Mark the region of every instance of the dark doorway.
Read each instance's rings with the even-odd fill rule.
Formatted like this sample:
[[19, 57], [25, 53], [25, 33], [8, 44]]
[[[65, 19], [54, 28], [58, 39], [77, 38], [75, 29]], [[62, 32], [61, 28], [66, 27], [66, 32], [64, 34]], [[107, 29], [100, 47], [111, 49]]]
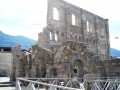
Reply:
[[81, 78], [83, 78], [83, 73], [84, 75], [83, 70], [83, 62], [80, 60], [76, 60], [73, 65], [73, 73], [74, 77]]

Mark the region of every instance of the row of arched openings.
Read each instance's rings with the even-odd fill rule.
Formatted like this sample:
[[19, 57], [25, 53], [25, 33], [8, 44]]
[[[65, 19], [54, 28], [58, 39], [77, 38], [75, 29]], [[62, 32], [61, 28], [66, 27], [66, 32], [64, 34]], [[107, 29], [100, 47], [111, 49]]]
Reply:
[[84, 41], [83, 40], [83, 36], [75, 33], [73, 33], [71, 31], [70, 36], [70, 40], [80, 42]]
[[63, 40], [64, 36], [64, 33], [59, 33], [50, 31], [50, 40], [53, 40], [58, 41], [58, 39], [59, 39]]

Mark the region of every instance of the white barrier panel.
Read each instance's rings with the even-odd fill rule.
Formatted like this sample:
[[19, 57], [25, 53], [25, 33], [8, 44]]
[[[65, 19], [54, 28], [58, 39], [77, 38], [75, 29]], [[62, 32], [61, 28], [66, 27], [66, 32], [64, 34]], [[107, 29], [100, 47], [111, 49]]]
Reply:
[[0, 77], [0, 82], [9, 82], [10, 81], [10, 77]]

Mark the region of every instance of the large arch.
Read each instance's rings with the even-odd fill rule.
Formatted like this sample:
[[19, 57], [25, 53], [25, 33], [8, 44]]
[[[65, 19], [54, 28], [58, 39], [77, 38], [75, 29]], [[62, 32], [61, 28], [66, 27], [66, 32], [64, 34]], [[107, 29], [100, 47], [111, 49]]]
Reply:
[[[82, 78], [83, 78], [84, 72], [83, 70], [84, 66], [82, 60], [77, 59], [74, 63], [73, 65], [73, 77]], [[74, 71], [74, 70], [76, 70], [76, 74]]]
[[[79, 51], [75, 51], [73, 55], [72, 54], [70, 58], [71, 68], [71, 77], [83, 78], [84, 74], [84, 62], [82, 61], [86, 61], [85, 60], [83, 56]], [[74, 71], [75, 69], [76, 73]]]
[[74, 78], [74, 75], [73, 70], [75, 67], [76, 65], [77, 69], [77, 73], [76, 77], [79, 78], [83, 78], [84, 75], [88, 73], [88, 70], [86, 66], [87, 64], [87, 60], [92, 58], [89, 57], [93, 56], [93, 55], [89, 49], [86, 49], [86, 45], [85, 47], [84, 43], [76, 43], [73, 41], [67, 41], [69, 42], [64, 42], [63, 45], [59, 46], [55, 52], [53, 66], [54, 67], [57, 69], [57, 76], [55, 77], [59, 78], [63, 77], [70, 78]]

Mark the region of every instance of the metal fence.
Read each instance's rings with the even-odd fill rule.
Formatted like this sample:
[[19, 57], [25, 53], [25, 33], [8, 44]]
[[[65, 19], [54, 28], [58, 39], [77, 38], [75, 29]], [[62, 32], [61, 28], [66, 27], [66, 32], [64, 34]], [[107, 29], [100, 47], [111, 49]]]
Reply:
[[74, 78], [69, 78], [71, 79], [67, 78], [53, 78], [55, 79], [49, 78], [23, 78], [25, 79], [21, 78], [17, 78], [16, 81], [16, 90], [85, 90], [84, 85], [82, 85], [86, 82], [81, 83], [78, 79]]
[[[16, 90], [120, 90], [120, 78], [113, 78], [107, 77], [103, 78], [105, 77], [101, 77], [97, 78], [94, 77], [90, 78], [83, 78], [85, 79], [77, 78], [16, 78]], [[82, 81], [84, 82], [81, 82]]]
[[92, 89], [93, 87], [93, 90], [120, 90], [120, 79], [118, 78], [114, 79], [110, 79], [104, 80], [95, 80], [91, 83], [93, 83]]

